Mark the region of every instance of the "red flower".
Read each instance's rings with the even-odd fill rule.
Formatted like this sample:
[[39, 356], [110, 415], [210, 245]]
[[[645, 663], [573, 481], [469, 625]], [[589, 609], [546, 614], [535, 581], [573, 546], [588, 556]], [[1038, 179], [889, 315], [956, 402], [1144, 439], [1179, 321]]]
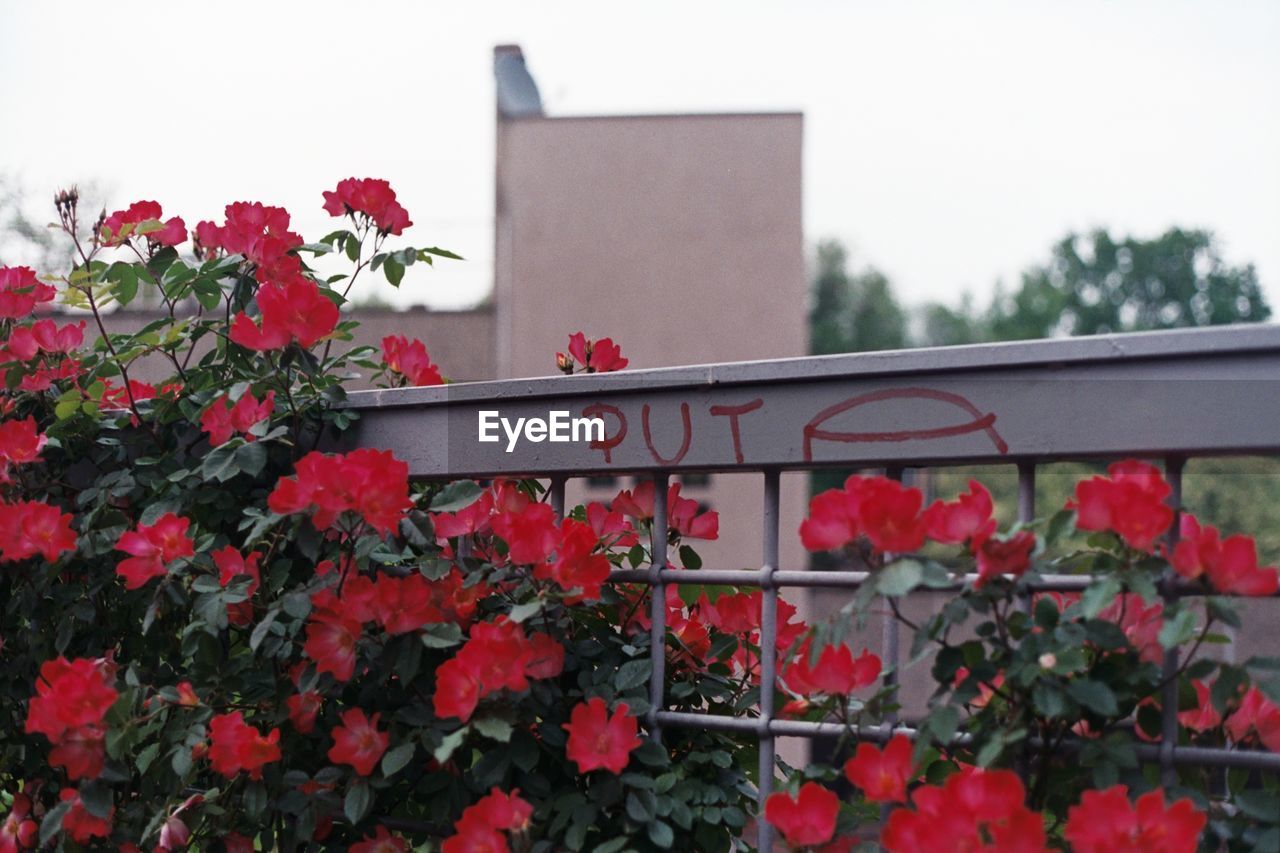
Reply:
[[470, 637], [457, 656], [467, 661], [477, 673], [483, 692], [487, 694], [504, 688], [518, 692], [528, 689], [526, 667], [532, 658], [532, 650], [520, 625], [500, 616], [496, 622], [482, 622], [472, 626]]
[[216, 400], [206, 409], [201, 418], [201, 428], [210, 435], [210, 444], [215, 447], [226, 442], [235, 434], [244, 434], [247, 441], [254, 441], [256, 437], [249, 432], [258, 423], [269, 419], [274, 407], [274, 391], [269, 391], [260, 402], [247, 391], [232, 405], [229, 396], [224, 395]]
[[348, 849], [348, 853], [406, 853], [410, 849], [404, 839], [391, 835], [385, 826], [377, 825], [374, 836], [366, 837], [362, 841], [351, 845]]
[[991, 580], [1004, 575], [1019, 577], [1027, 571], [1031, 564], [1031, 554], [1036, 545], [1036, 535], [1030, 531], [1022, 530], [1005, 539], [987, 538], [975, 550], [979, 575], [974, 586], [981, 587]]
[[541, 680], [557, 677], [562, 673], [565, 659], [565, 647], [549, 634], [539, 632], [529, 636], [529, 659], [524, 669], [528, 678]]
[[1169, 555], [1170, 562], [1179, 574], [1191, 580], [1205, 574], [1217, 590], [1224, 593], [1251, 596], [1267, 596], [1275, 594], [1280, 586], [1280, 571], [1275, 567], [1258, 567], [1256, 543], [1253, 537], [1237, 534], [1221, 540], [1217, 528], [1206, 525], [1202, 528], [1195, 517], [1189, 514], [1182, 516], [1180, 523], [1181, 537]]
[[839, 807], [839, 799], [832, 791], [815, 782], [807, 782], [800, 789], [796, 797], [782, 791], [770, 795], [765, 804], [765, 818], [781, 832], [788, 844], [794, 847], [806, 847], [824, 844], [834, 837]]
[[281, 752], [278, 744], [280, 735], [279, 728], [274, 728], [264, 737], [258, 729], [244, 722], [241, 711], [213, 716], [209, 724], [211, 742], [208, 753], [212, 769], [230, 779], [241, 771], [246, 771], [251, 779], [260, 779], [264, 765], [280, 760]]
[[1173, 519], [1173, 511], [1165, 502], [1172, 490], [1156, 467], [1137, 460], [1127, 460], [1109, 465], [1107, 478], [1096, 476], [1077, 484], [1074, 500], [1068, 502], [1068, 507], [1078, 510], [1077, 527], [1082, 530], [1095, 531], [1112, 530], [1133, 548], [1150, 552], [1158, 538], [1168, 529]]
[[188, 533], [190, 521], [169, 511], [163, 515], [152, 525], [138, 525], [136, 530], [123, 532], [116, 544], [116, 549], [133, 555], [117, 564], [116, 572], [125, 579], [125, 588], [131, 590], [139, 588], [155, 577], [164, 577], [167, 573], [167, 564], [177, 559], [194, 556], [193, 542]]
[[621, 512], [613, 510], [598, 502], [589, 502], [586, 507], [587, 522], [606, 548], [630, 548], [639, 542], [638, 538], [629, 521], [624, 518]]
[[[260, 552], [253, 552], [246, 558], [234, 546], [228, 545], [212, 553], [213, 562], [219, 571], [220, 583], [224, 588], [238, 577], [247, 577], [251, 580], [245, 591], [246, 596], [252, 597], [260, 585], [260, 577], [259, 562], [262, 556]], [[227, 604], [228, 620], [231, 624], [243, 627], [251, 623], [253, 616], [253, 606], [251, 601], [246, 601]]]
[[319, 607], [313, 611], [306, 625], [306, 640], [302, 651], [316, 663], [318, 673], [331, 673], [337, 681], [344, 682], [349, 681], [354, 673], [356, 661], [356, 647], [362, 633], [361, 621], [346, 613]]
[[49, 763], [66, 767], [69, 778], [96, 778], [102, 769], [105, 756], [103, 720], [119, 695], [114, 688], [114, 666], [106, 659], [68, 659], [60, 657], [43, 663], [35, 686], [37, 695], [30, 700], [25, 725], [26, 734], [42, 733], [54, 746]]
[[506, 794], [495, 786], [490, 793], [463, 811], [455, 827], [456, 834], [443, 842], [442, 853], [468, 853], [475, 851], [506, 851], [508, 846], [502, 832], [519, 831], [527, 827], [532, 815], [532, 806], [518, 796], [518, 790]]
[[322, 704], [322, 695], [313, 690], [311, 690], [289, 696], [286, 702], [290, 721], [296, 730], [302, 734], [309, 734], [314, 730], [317, 716]]
[[205, 258], [220, 249], [232, 254], [241, 254], [257, 266], [256, 276], [261, 280], [295, 273], [301, 269], [299, 259], [288, 252], [303, 244], [303, 238], [289, 230], [290, 215], [282, 208], [247, 202], [237, 202], [225, 206], [225, 226], [217, 226], [211, 222], [199, 222], [195, 230], [197, 254]]
[[433, 386], [445, 384], [438, 366], [431, 362], [430, 357], [423, 343], [416, 339], [412, 341], [401, 335], [383, 337], [382, 344], [384, 362], [389, 369], [406, 377], [410, 386]]
[[38, 461], [40, 452], [48, 441], [46, 435], [39, 432], [34, 418], [29, 417], [23, 420], [12, 420], [0, 422], [0, 477], [9, 465], [23, 465]]
[[530, 565], [544, 562], [556, 547], [559, 540], [553, 509], [548, 504], [530, 502], [520, 510], [500, 512], [492, 517], [493, 531], [508, 544], [508, 558], [513, 564]]
[[465, 723], [471, 718], [480, 698], [481, 685], [477, 673], [467, 660], [456, 657], [440, 665], [436, 671], [436, 688], [433, 698], [433, 706], [437, 717], [443, 718], [456, 717]]
[[15, 853], [20, 850], [35, 847], [38, 828], [36, 822], [29, 817], [31, 813], [31, 800], [25, 793], [14, 794], [11, 811], [0, 826], [0, 853]]
[[881, 551], [908, 552], [916, 550], [924, 544], [927, 522], [920, 512], [924, 497], [919, 489], [904, 486], [899, 482], [883, 477], [866, 478], [854, 475], [847, 480], [843, 490], [828, 490], [811, 500], [809, 516], [800, 527], [801, 542], [810, 551], [828, 550], [844, 546], [862, 534], [867, 536], [873, 546]]
[[845, 763], [844, 772], [850, 782], [862, 789], [867, 800], [874, 802], [906, 802], [906, 786], [913, 776], [912, 747], [911, 740], [904, 735], [894, 735], [882, 751], [869, 743], [863, 742], [858, 745], [855, 755]]
[[1248, 742], [1255, 736], [1267, 749], [1280, 753], [1280, 707], [1266, 698], [1256, 686], [1251, 686], [1244, 694], [1237, 709], [1226, 720], [1226, 730], [1232, 741], [1236, 743]]
[[1158, 636], [1163, 624], [1163, 605], [1159, 600], [1147, 606], [1140, 595], [1133, 593], [1121, 593], [1113, 602], [1098, 613], [1097, 618], [1117, 622], [1127, 638], [1142, 660], [1159, 665], [1163, 659], [1163, 648], [1159, 642]]
[[980, 483], [971, 479], [968, 492], [962, 494], [953, 502], [936, 501], [926, 509], [923, 516], [928, 538], [944, 544], [957, 544], [971, 540], [975, 543], [981, 543], [996, 530], [996, 521], [992, 518], [993, 504], [989, 491]]
[[470, 505], [453, 513], [441, 512], [432, 514], [435, 535], [440, 539], [447, 539], [484, 532], [490, 528], [490, 515], [493, 508], [493, 493], [487, 489]]
[[826, 646], [821, 652], [815, 665], [810, 666], [810, 644], [807, 639], [798, 649], [785, 671], [784, 680], [789, 688], [798, 693], [805, 694], [823, 693], [831, 695], [846, 695], [871, 684], [880, 676], [882, 666], [879, 658], [865, 649], [862, 654], [855, 659], [849, 646], [843, 644]]
[[39, 281], [34, 270], [24, 266], [16, 267], [0, 267], [0, 319], [22, 319], [33, 312], [37, 304], [52, 301], [56, 294], [55, 288]]
[[605, 769], [615, 774], [621, 773], [629, 762], [630, 753], [641, 744], [636, 717], [629, 716], [629, 705], [620, 702], [611, 718], [606, 703], [601, 697], [593, 697], [574, 707], [569, 723], [562, 726], [569, 734], [566, 750], [567, 757], [577, 764], [580, 773], [586, 773], [596, 769]]
[[[668, 490], [668, 530], [675, 534], [687, 538], [697, 538], [711, 540], [718, 538], [718, 513], [711, 510], [698, 515], [698, 503], [691, 499], [679, 497], [680, 483], [672, 483]], [[651, 521], [654, 514], [654, 482], [647, 480], [637, 485], [634, 490], [623, 490], [613, 499], [611, 509], [641, 522]]]
[[668, 529], [683, 538], [713, 540], [718, 539], [718, 513], [712, 510], [700, 513], [698, 501], [687, 498], [679, 496], [680, 483], [672, 483], [669, 489], [668, 500]]
[[570, 335], [568, 345], [568, 357], [563, 353], [557, 353], [557, 368], [566, 373], [572, 373], [575, 365], [574, 360], [581, 365], [586, 373], [601, 373], [621, 370], [628, 366], [629, 360], [621, 356], [620, 348], [609, 338], [604, 338], [594, 341], [588, 340], [582, 331]]
[[[911, 797], [913, 808], [901, 808], [892, 812], [881, 834], [881, 845], [891, 853], [913, 853], [919, 849], [966, 851], [994, 849], [1032, 853], [1046, 850], [1046, 836], [1042, 819], [1023, 805], [1024, 791], [1021, 781], [1012, 771], [965, 767], [950, 776], [942, 786], [928, 785], [917, 787]], [[984, 831], [996, 844], [988, 849], [983, 839]]]
[[84, 805], [77, 790], [70, 788], [63, 788], [59, 793], [59, 799], [70, 804], [62, 819], [62, 829], [72, 840], [81, 845], [89, 845], [94, 837], [107, 838], [111, 833], [115, 807], [109, 808], [107, 816], [103, 818], [93, 816]]
[[[1216, 728], [1222, 724], [1222, 716], [1213, 705], [1210, 698], [1210, 687], [1200, 680], [1193, 680], [1192, 685], [1196, 693], [1197, 703], [1195, 708], [1178, 713], [1178, 722], [1192, 732], [1204, 732]], [[1276, 730], [1280, 733], [1280, 727]]]
[[1129, 802], [1126, 785], [1116, 785], [1105, 790], [1088, 790], [1083, 793], [1080, 804], [1069, 809], [1064, 835], [1077, 853], [1109, 853], [1116, 850], [1158, 850], [1167, 853], [1192, 852], [1197, 849], [1199, 836], [1207, 821], [1206, 815], [1196, 810], [1190, 799], [1181, 799], [1166, 808], [1163, 791], [1156, 790], [1139, 797], [1135, 806]]
[[569, 604], [600, 599], [603, 584], [609, 579], [611, 564], [605, 554], [596, 552], [599, 540], [591, 525], [574, 519], [565, 519], [561, 526], [561, 540], [554, 560], [535, 567], [535, 576], [541, 579], [551, 579], [566, 592], [578, 591], [565, 600]]
[[42, 319], [34, 322], [30, 328], [32, 339], [44, 352], [52, 354], [67, 354], [81, 347], [83, 343], [86, 320], [75, 324], [69, 323], [59, 327], [52, 319]]
[[339, 181], [335, 190], [323, 192], [325, 201], [324, 208], [331, 216], [354, 215], [359, 214], [373, 221], [380, 232], [400, 236], [404, 229], [412, 225], [407, 212], [396, 200], [396, 194], [386, 180], [369, 178], [357, 179], [353, 177]]
[[239, 833], [230, 833], [222, 837], [222, 841], [225, 849], [225, 853], [253, 853], [255, 849], [253, 840]]
[[282, 282], [261, 285], [257, 295], [260, 323], [256, 323], [244, 312], [238, 313], [233, 320], [229, 336], [232, 341], [248, 349], [261, 352], [281, 349], [295, 341], [304, 348], [309, 348], [331, 335], [340, 320], [338, 306], [323, 294], [316, 283], [300, 276], [294, 276]]
[[296, 476], [282, 478], [268, 497], [268, 507], [281, 515], [312, 510], [312, 521], [318, 529], [330, 529], [343, 512], [357, 512], [372, 528], [385, 535], [394, 532], [412, 502], [408, 495], [408, 465], [395, 458], [391, 452], [363, 448], [344, 455], [328, 455], [313, 451], [295, 464]]
[[182, 681], [177, 685], [175, 689], [178, 696], [178, 705], [189, 708], [201, 706], [201, 702], [191, 682], [187, 681]]
[[330, 732], [335, 744], [328, 752], [328, 759], [335, 764], [349, 764], [360, 776], [369, 776], [387, 749], [390, 739], [388, 734], [379, 730], [377, 726], [380, 715], [376, 713], [368, 718], [361, 709], [351, 709], [341, 713], [342, 726], [336, 727]]
[[174, 217], [162, 222], [162, 207], [154, 201], [137, 201], [124, 210], [117, 210], [104, 220], [100, 237], [105, 246], [120, 245], [133, 236], [145, 236], [148, 241], [167, 246], [178, 246], [187, 239], [186, 225], [180, 217]]
[[39, 554], [49, 563], [56, 562], [62, 553], [76, 551], [77, 537], [71, 526], [72, 516], [61, 512], [58, 507], [35, 501], [22, 501], [11, 504], [0, 503], [0, 561], [8, 562], [22, 560]]

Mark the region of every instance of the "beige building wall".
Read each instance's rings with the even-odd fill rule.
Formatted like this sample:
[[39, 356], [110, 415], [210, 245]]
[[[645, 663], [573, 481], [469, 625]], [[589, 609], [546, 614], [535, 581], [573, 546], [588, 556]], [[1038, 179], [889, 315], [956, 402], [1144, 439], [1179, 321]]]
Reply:
[[[787, 114], [497, 118], [495, 303], [500, 378], [546, 375], [555, 372], [554, 355], [574, 332], [613, 337], [636, 368], [798, 356], [807, 352], [806, 291], [801, 205], [802, 115]], [[707, 566], [726, 568], [756, 567], [760, 562], [762, 483], [760, 474], [712, 475], [709, 483], [687, 482], [682, 492], [720, 511], [721, 539], [699, 546]], [[788, 478], [784, 495], [782, 560], [791, 569], [805, 564], [795, 536], [804, 504], [803, 478]], [[634, 480], [571, 485], [568, 500], [608, 497]]]

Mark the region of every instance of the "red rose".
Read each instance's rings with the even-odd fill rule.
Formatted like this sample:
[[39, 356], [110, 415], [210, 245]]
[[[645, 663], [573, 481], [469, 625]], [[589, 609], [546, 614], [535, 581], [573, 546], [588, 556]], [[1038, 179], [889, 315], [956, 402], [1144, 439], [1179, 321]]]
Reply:
[[765, 804], [765, 819], [780, 831], [788, 844], [794, 847], [807, 847], [824, 844], [834, 837], [839, 809], [839, 799], [832, 791], [815, 782], [806, 782], [795, 797], [782, 791], [770, 795]]
[[350, 709], [341, 714], [342, 725], [330, 731], [335, 745], [328, 752], [328, 759], [335, 764], [346, 764], [351, 766], [359, 776], [369, 776], [388, 748], [390, 739], [388, 734], [379, 730], [377, 726], [380, 715], [376, 713], [368, 718], [361, 709]]
[[1181, 799], [1166, 808], [1163, 791], [1156, 790], [1139, 797], [1135, 806], [1129, 802], [1126, 785], [1116, 785], [1104, 790], [1088, 790], [1083, 793], [1080, 804], [1069, 808], [1064, 835], [1077, 853], [1106, 853], [1119, 849], [1159, 850], [1165, 853], [1193, 852], [1197, 849], [1199, 836], [1207, 821], [1206, 815], [1196, 810], [1190, 799]]
[[280, 760], [281, 752], [278, 743], [280, 735], [279, 729], [275, 728], [265, 737], [258, 729], [244, 722], [242, 712], [237, 711], [214, 716], [209, 725], [211, 743], [208, 752], [208, 757], [214, 770], [230, 779], [242, 771], [248, 772], [250, 779], [260, 779], [264, 765]]
[[601, 697], [593, 697], [587, 701], [576, 705], [571, 714], [570, 722], [562, 726], [569, 734], [566, 749], [566, 756], [576, 764], [580, 773], [584, 773], [603, 768], [615, 774], [621, 773], [629, 762], [630, 753], [640, 745], [637, 720], [629, 714], [629, 705], [619, 702], [613, 715], [609, 715], [607, 703]]
[[912, 743], [904, 734], [894, 736], [882, 750], [869, 743], [863, 742], [859, 744], [854, 757], [845, 762], [844, 772], [849, 781], [861, 789], [867, 800], [874, 802], [906, 802], [906, 785], [913, 778]]

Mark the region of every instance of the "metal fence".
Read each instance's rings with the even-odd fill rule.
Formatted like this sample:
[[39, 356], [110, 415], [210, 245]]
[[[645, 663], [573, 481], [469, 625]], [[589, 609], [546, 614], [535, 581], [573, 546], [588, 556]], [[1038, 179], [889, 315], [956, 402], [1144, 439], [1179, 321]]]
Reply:
[[[539, 477], [550, 481], [552, 503], [562, 513], [566, 479], [600, 474], [651, 477], [655, 485], [652, 562], [648, 570], [617, 570], [615, 579], [652, 586], [652, 650], [665, 649], [665, 589], [668, 584], [725, 584], [763, 589], [760, 641], [761, 695], [757, 717], [730, 717], [665, 710], [665, 656], [653, 653], [647, 730], [660, 741], [664, 727], [693, 727], [754, 735], [759, 741], [759, 806], [772, 791], [776, 738], [839, 735], [848, 731], [841, 724], [779, 719], [775, 715], [777, 594], [783, 586], [854, 590], [868, 579], [863, 571], [812, 571], [779, 564], [780, 471], [833, 467], [882, 468], [893, 474], [917, 467], [988, 463], [1017, 466], [1020, 519], [1034, 518], [1036, 465], [1050, 461], [1138, 456], [1163, 460], [1175, 502], [1180, 502], [1183, 465], [1192, 456], [1280, 453], [1280, 327], [1252, 326], [728, 364], [354, 393], [350, 402], [362, 415], [353, 434], [357, 444], [394, 450], [417, 478]], [[673, 473], [757, 472], [763, 477], [762, 564], [757, 570], [667, 568], [667, 483]], [[511, 419], [561, 410], [605, 419], [606, 437], [589, 444], [542, 444], [519, 455], [476, 440], [479, 412], [494, 409]], [[1139, 761], [1159, 763], [1167, 784], [1178, 764], [1280, 771], [1280, 755], [1267, 752], [1177, 745], [1176, 682], [1164, 688], [1162, 741], [1135, 744]], [[894, 687], [900, 657], [897, 621], [886, 619], [882, 647], [886, 684]], [[881, 742], [914, 729], [890, 722], [854, 731], [855, 738]], [[1089, 584], [1089, 576], [1046, 576], [1038, 591], [1078, 591]], [[1167, 576], [1159, 587], [1166, 600], [1204, 592]], [[1178, 651], [1167, 651], [1163, 664], [1166, 677], [1178, 669]], [[771, 829], [759, 820], [760, 849], [771, 849]]]

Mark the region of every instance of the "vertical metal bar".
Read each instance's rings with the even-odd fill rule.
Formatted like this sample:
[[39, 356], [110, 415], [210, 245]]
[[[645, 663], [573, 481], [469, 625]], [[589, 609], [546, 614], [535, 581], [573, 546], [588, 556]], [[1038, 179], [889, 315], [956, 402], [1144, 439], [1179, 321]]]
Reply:
[[773, 574], [777, 570], [779, 560], [780, 475], [777, 469], [764, 471], [764, 493], [762, 531], [762, 546], [760, 671], [758, 797], [757, 825], [759, 851], [771, 851], [773, 846], [773, 829], [764, 817], [766, 800], [772, 792], [775, 767], [775, 738], [769, 729], [775, 710], [777, 643], [777, 589], [773, 582]]
[[[1024, 524], [1034, 521], [1036, 510], [1036, 462], [1023, 460], [1017, 463], [1018, 483], [1018, 520]], [[1015, 759], [1015, 770], [1024, 783], [1028, 783], [1030, 776], [1030, 755], [1025, 742]], [[1030, 594], [1018, 595], [1015, 605], [1020, 612], [1031, 613], [1032, 598]]]
[[1017, 464], [1018, 478], [1018, 519], [1025, 524], [1035, 519], [1036, 507], [1036, 463], [1032, 461], [1022, 461]]
[[650, 709], [648, 715], [649, 738], [661, 744], [661, 731], [657, 715], [664, 705], [665, 698], [666, 586], [661, 577], [662, 570], [666, 568], [668, 537], [668, 510], [667, 506], [668, 476], [665, 472], [654, 475], [654, 516], [651, 529], [651, 566], [649, 576], [651, 596], [651, 648]]
[[[900, 655], [900, 637], [899, 624], [892, 614], [889, 596], [882, 596], [882, 640], [881, 657], [884, 670], [883, 683], [889, 690], [887, 697], [890, 702], [897, 702], [899, 697], [898, 687], [899, 681], [898, 667]], [[906, 473], [902, 467], [894, 467], [886, 469], [886, 476], [899, 482], [910, 483]], [[890, 731], [898, 724], [900, 714], [895, 710], [885, 713], [884, 727]], [[887, 820], [892, 808], [892, 804], [887, 803], [880, 806], [881, 821]], [[894, 555], [886, 552], [883, 557], [887, 563]]]
[[[1162, 785], [1168, 787], [1177, 784], [1177, 772], [1173, 761], [1178, 732], [1178, 689], [1175, 677], [1179, 664], [1179, 653], [1176, 647], [1165, 651], [1161, 676], [1165, 681], [1161, 697], [1162, 715], [1160, 757]], [[1179, 536], [1179, 519], [1182, 503], [1182, 476], [1185, 460], [1180, 457], [1170, 457], [1165, 460], [1166, 477], [1172, 488], [1171, 500], [1174, 511], [1174, 519], [1168, 534], [1169, 548], [1173, 547]], [[1172, 590], [1176, 577], [1171, 568], [1167, 568], [1162, 579], [1161, 589], [1166, 608], [1177, 600]]]
[[549, 487], [549, 499], [555, 516], [558, 521], [563, 519], [565, 506], [565, 490], [566, 478], [562, 476], [552, 477]]

